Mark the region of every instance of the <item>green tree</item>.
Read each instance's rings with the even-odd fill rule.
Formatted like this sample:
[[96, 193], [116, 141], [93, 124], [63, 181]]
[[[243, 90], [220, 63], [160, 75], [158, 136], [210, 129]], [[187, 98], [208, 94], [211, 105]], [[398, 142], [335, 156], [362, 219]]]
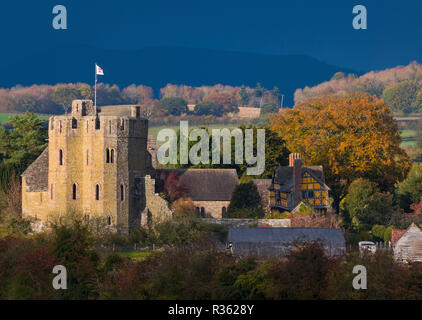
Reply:
[[177, 97], [167, 97], [169, 98], [164, 98], [160, 101], [160, 105], [163, 110], [172, 115], [174, 115], [178, 116], [182, 114], [187, 112], [187, 103], [184, 99]]
[[255, 95], [256, 97], [261, 98], [263, 95], [265, 91], [265, 87], [264, 89], [259, 82], [256, 85], [255, 89], [254, 87]]
[[255, 184], [251, 180], [250, 182], [237, 185], [233, 192], [232, 197], [227, 213], [227, 217], [234, 218], [261, 218], [265, 215], [262, 207], [261, 200], [258, 190]]
[[35, 160], [47, 146], [47, 128], [43, 126], [44, 121], [39, 119], [35, 114], [27, 112], [24, 116], [15, 115], [10, 118], [10, 122], [14, 128], [10, 130], [6, 130], [4, 127], [0, 127], [0, 157], [3, 161], [27, 166]]
[[248, 105], [250, 99], [248, 93], [247, 93], [244, 85], [243, 84], [239, 92], [240, 100], [241, 105], [245, 105], [244, 106]]
[[357, 231], [370, 230], [374, 224], [384, 225], [388, 224], [392, 216], [397, 209], [393, 202], [393, 196], [389, 193], [380, 192], [376, 184], [365, 179], [358, 179], [353, 181], [348, 190], [347, 196], [343, 200], [341, 204], [342, 214], [345, 217], [346, 223], [349, 222], [352, 228]]
[[195, 106], [194, 113], [197, 115], [213, 115], [218, 117], [223, 115], [224, 110], [223, 106], [215, 104], [215, 103], [208, 101], [203, 101], [201, 102]]
[[399, 204], [401, 208], [405, 210], [406, 212], [410, 212], [410, 205], [415, 203], [419, 203], [422, 199], [422, 163], [413, 163], [412, 167], [405, 180], [397, 184], [396, 195]]
[[422, 112], [422, 90], [419, 90], [414, 101], [413, 100], [412, 106], [414, 110], [413, 112]]
[[277, 105], [273, 103], [265, 103], [261, 108], [261, 116], [269, 114], [275, 114], [279, 112], [279, 110], [278, 105]]
[[354, 89], [356, 91], [366, 93], [371, 96], [375, 95], [379, 98], [381, 98], [385, 87], [383, 83], [374, 79], [365, 79], [364, 81], [360, 81]]
[[414, 106], [416, 99], [418, 93], [421, 87], [416, 81], [409, 80], [405, 80], [391, 86], [385, 89], [383, 94], [383, 98], [387, 106], [391, 107], [394, 112], [404, 114], [406, 114], [419, 111]]
[[81, 92], [73, 85], [63, 85], [55, 89], [52, 95], [52, 100], [57, 104], [62, 106], [66, 114], [71, 107], [72, 103], [73, 100], [80, 99], [80, 96]]

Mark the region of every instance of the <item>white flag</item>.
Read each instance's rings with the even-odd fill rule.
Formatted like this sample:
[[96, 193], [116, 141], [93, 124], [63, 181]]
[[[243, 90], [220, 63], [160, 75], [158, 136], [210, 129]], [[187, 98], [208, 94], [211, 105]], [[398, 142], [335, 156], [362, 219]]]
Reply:
[[104, 72], [102, 68], [97, 65], [96, 66], [96, 75], [104, 75]]

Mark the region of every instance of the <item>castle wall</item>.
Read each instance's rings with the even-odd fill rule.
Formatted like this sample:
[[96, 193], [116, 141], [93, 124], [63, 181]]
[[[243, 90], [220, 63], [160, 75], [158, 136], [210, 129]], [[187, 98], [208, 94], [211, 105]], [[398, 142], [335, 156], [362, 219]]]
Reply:
[[[146, 225], [148, 223], [148, 219], [152, 219], [156, 223], [162, 221], [163, 219], [167, 219], [172, 217], [172, 213], [167, 204], [167, 203], [159, 194], [155, 193], [155, 180], [150, 178], [147, 174], [144, 179], [145, 191], [147, 212], [144, 212], [142, 216], [142, 222], [141, 220], [142, 225]], [[148, 216], [149, 213], [152, 216]]]
[[48, 214], [48, 192], [31, 192], [27, 191], [27, 184], [25, 178], [26, 177], [22, 177], [22, 217], [27, 218], [40, 219], [46, 221]]
[[215, 219], [222, 219], [222, 216], [223, 208], [227, 209], [230, 203], [230, 201], [194, 201], [194, 204], [198, 213], [199, 213], [201, 212], [201, 208], [204, 208], [206, 216], [210, 216]]
[[[73, 211], [84, 215], [97, 225], [98, 230], [105, 228], [125, 233], [140, 226], [142, 222], [142, 215], [146, 212], [158, 220], [162, 217], [171, 217], [171, 213], [164, 199], [155, 193], [155, 181], [149, 177], [145, 178], [147, 171], [148, 154], [147, 150], [148, 120], [140, 117], [140, 113], [137, 107], [132, 108], [131, 116], [100, 115], [89, 100], [73, 100], [71, 114], [51, 117], [49, 123], [49, 148], [36, 160], [36, 164], [23, 175], [22, 196], [22, 207], [24, 217], [38, 218], [40, 223], [46, 222], [48, 216], [62, 215]], [[33, 186], [41, 185], [41, 189], [30, 189], [24, 175], [31, 177]], [[48, 175], [48, 179], [37, 179], [36, 171], [44, 178]], [[42, 180], [42, 184], [33, 182]], [[45, 168], [45, 172], [39, 169]]]

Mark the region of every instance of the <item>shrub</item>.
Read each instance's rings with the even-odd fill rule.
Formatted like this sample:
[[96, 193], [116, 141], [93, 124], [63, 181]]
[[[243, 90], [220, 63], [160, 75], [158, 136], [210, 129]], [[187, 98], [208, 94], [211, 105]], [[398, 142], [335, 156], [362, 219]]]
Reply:
[[236, 186], [235, 191], [234, 189], [232, 197], [227, 213], [227, 217], [232, 218], [262, 218], [265, 214], [261, 202], [261, 198], [257, 189], [256, 185], [251, 181], [246, 183], [242, 183]]
[[169, 97], [161, 100], [160, 103], [161, 108], [167, 113], [173, 115], [178, 116], [188, 111], [187, 104], [187, 103], [184, 99], [176, 97]]

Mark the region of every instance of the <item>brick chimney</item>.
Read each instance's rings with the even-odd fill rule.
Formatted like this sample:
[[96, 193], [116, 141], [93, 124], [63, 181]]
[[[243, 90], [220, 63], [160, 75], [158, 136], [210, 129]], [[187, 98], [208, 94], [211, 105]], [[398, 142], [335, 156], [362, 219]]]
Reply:
[[294, 168], [293, 169], [293, 180], [294, 202], [294, 206], [296, 206], [302, 199], [302, 192], [301, 188], [302, 176], [302, 162], [301, 155], [298, 153], [292, 153], [289, 157], [289, 166]]

